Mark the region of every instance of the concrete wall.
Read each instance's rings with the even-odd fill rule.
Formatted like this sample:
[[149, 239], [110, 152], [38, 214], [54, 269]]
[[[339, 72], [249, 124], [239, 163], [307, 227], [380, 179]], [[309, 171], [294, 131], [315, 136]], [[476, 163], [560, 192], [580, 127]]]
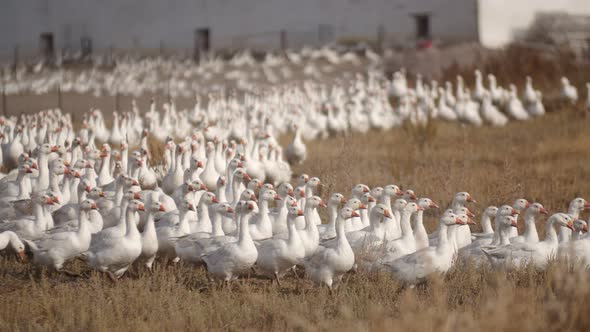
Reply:
[[533, 21], [536, 14], [543, 12], [560, 12], [578, 15], [590, 15], [590, 0], [479, 0], [478, 8], [479, 16], [479, 39], [482, 44], [489, 47], [500, 47], [512, 41], [516, 35], [528, 27]]
[[287, 29], [289, 46], [299, 47], [305, 44], [318, 43], [318, 28], [321, 23], [330, 26], [334, 38], [347, 37], [359, 37], [376, 38], [378, 26], [383, 25], [388, 40], [405, 43], [415, 37], [414, 13], [430, 13], [432, 37], [447, 40], [477, 40], [476, 0], [168, 0], [1, 0], [0, 5], [0, 54], [10, 54], [17, 44], [23, 53], [36, 51], [39, 45], [39, 33], [52, 32], [55, 37], [56, 48], [72, 46], [78, 49], [82, 35], [92, 37], [95, 49], [103, 49], [112, 46], [119, 48], [159, 48], [161, 41], [165, 47], [191, 49], [193, 45], [194, 28], [208, 26], [211, 30], [212, 48], [255, 46], [278, 48], [280, 39], [279, 34], [280, 29]]

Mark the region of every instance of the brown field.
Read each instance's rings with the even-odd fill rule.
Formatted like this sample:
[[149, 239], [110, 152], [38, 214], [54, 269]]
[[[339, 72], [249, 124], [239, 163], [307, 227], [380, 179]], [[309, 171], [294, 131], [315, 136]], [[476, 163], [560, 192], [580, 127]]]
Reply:
[[[207, 281], [203, 270], [184, 266], [158, 266], [153, 276], [136, 268], [115, 285], [98, 273], [88, 271], [81, 262], [73, 262], [69, 269], [83, 273], [78, 277], [41, 271], [30, 265], [18, 262], [12, 257], [2, 257], [0, 261], [0, 289], [2, 301], [0, 305], [0, 330], [161, 330], [173, 328], [187, 329], [262, 330], [381, 330], [395, 328], [423, 331], [428, 330], [587, 330], [590, 324], [586, 299], [590, 296], [589, 274], [585, 271], [570, 272], [566, 266], [556, 264], [544, 273], [526, 269], [510, 273], [460, 266], [444, 277], [435, 277], [426, 285], [413, 289], [404, 287], [385, 274], [350, 274], [336, 295], [330, 296], [327, 290], [314, 288], [309, 281], [287, 276], [281, 289], [255, 276], [235, 282], [230, 288], [219, 288]], [[388, 132], [333, 138], [309, 144], [309, 159], [296, 169], [320, 177], [323, 181], [322, 196], [334, 191], [348, 192], [352, 184], [362, 182], [372, 186], [396, 183], [415, 189], [419, 196], [430, 197], [443, 206], [448, 204], [453, 193], [460, 190], [468, 190], [478, 202], [473, 208], [477, 213], [490, 204], [510, 203], [519, 197], [541, 202], [552, 212], [563, 211], [571, 198], [590, 193], [590, 136], [587, 130], [590, 118], [580, 111], [565, 109], [540, 119], [524, 123], [513, 123], [504, 128], [474, 128], [451, 124], [439, 124], [422, 131], [401, 128]]]
[[[158, 264], [152, 275], [136, 266], [115, 285], [101, 274], [90, 271], [78, 260], [67, 267], [81, 276], [75, 277], [40, 270], [11, 256], [1, 256], [0, 264], [0, 331], [171, 330], [334, 330], [489, 331], [588, 331], [590, 327], [588, 300], [590, 296], [590, 272], [578, 270], [557, 262], [541, 273], [527, 268], [509, 272], [463, 265], [457, 266], [445, 276], [434, 276], [425, 284], [415, 288], [405, 287], [386, 274], [352, 273], [345, 277], [343, 286], [332, 297], [326, 289], [314, 288], [308, 280], [287, 276], [280, 288], [266, 280], [253, 275], [224, 288], [208, 282], [203, 269], [180, 265], [176, 266]], [[438, 123], [423, 129], [404, 127], [387, 132], [372, 132], [308, 143], [308, 161], [294, 169], [296, 173], [305, 172], [322, 180], [321, 196], [338, 191], [348, 195], [352, 185], [360, 182], [373, 186], [393, 183], [415, 190], [419, 197], [429, 197], [443, 207], [449, 204], [453, 194], [458, 191], [469, 191], [478, 202], [470, 207], [478, 214], [488, 205], [508, 204], [521, 197], [543, 204], [550, 213], [564, 211], [569, 201], [576, 196], [590, 198], [590, 113], [583, 111], [581, 106], [571, 107], [551, 101], [545, 105], [550, 113], [542, 118], [520, 123], [513, 122], [503, 128], [477, 128], [452, 124]], [[499, 70], [498, 63], [491, 61], [485, 68], [499, 72], [499, 81], [504, 83], [524, 78], [520, 73], [541, 72], [536, 77], [544, 88], [554, 90], [559, 74], [565, 71], [580, 88], [583, 80], [590, 80], [588, 66], [578, 70], [562, 62], [549, 68], [542, 60], [511, 62], [507, 69]], [[434, 221], [439, 212], [428, 214], [427, 226], [434, 230]], [[446, 77], [454, 77], [456, 70], [446, 71]], [[18, 109], [18, 101], [13, 100], [12, 109]], [[86, 103], [72, 109], [87, 109]]]

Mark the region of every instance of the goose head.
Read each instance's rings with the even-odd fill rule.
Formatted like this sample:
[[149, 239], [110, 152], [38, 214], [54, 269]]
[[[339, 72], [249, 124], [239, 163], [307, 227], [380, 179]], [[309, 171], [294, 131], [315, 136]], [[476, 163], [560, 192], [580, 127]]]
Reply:
[[240, 201], [246, 201], [251, 200], [249, 201], [257, 202], [257, 200], [256, 195], [254, 191], [250, 189], [247, 189], [243, 191], [240, 196]]
[[140, 200], [141, 198], [139, 191], [136, 187], [131, 187], [125, 192], [124, 197], [125, 199], [130, 200]]
[[242, 168], [243, 166], [242, 160], [235, 158], [228, 163], [228, 168], [230, 171], [230, 172], [234, 171], [239, 168]]
[[530, 205], [530, 204], [526, 199], [520, 198], [522, 199], [518, 199], [514, 202], [513, 207], [520, 212], [525, 211]]
[[238, 183], [243, 183], [245, 184], [252, 180], [251, 178], [243, 168], [237, 168], [234, 172], [233, 176], [233, 180]]
[[305, 215], [304, 214], [303, 212], [299, 207], [295, 206], [289, 206], [288, 209], [288, 221], [293, 222], [297, 217]]
[[274, 190], [274, 186], [273, 185], [269, 183], [265, 183], [265, 185], [264, 183], [260, 189], [261, 191]]
[[588, 232], [588, 225], [586, 221], [579, 219], [575, 221], [574, 220], [573, 227], [575, 232], [579, 232], [586, 233]]
[[195, 207], [190, 199], [185, 198], [183, 201], [182, 207], [183, 207], [185, 211], [196, 211]]
[[406, 212], [412, 214], [418, 211], [423, 211], [424, 209], [416, 203], [414, 202], [408, 202], [402, 210]]
[[226, 180], [225, 176], [220, 176], [217, 181], [217, 183], [216, 183], [218, 188], [221, 187], [225, 186], [226, 182]]
[[247, 188], [252, 190], [255, 191], [261, 188], [263, 184], [262, 181], [256, 178], [252, 178], [248, 183]]
[[550, 219], [554, 223], [561, 227], [565, 227], [571, 229], [569, 230], [575, 231], [574, 226], [574, 224], [575, 218], [567, 214], [563, 213], [556, 213], [551, 216]]
[[455, 209], [454, 208], [454, 213], [458, 215], [465, 215], [471, 218], [475, 217], [475, 215], [466, 207], [460, 207]]
[[353, 217], [360, 217], [360, 215], [352, 208], [348, 207], [344, 207], [344, 208], [340, 210], [340, 216], [344, 221]]
[[404, 208], [408, 203], [406, 200], [399, 198], [401, 199], [396, 199], [394, 203], [392, 205], [392, 210], [397, 211], [402, 211]]
[[307, 183], [307, 186], [311, 188], [315, 191], [321, 184], [321, 183], [320, 179], [316, 177], [312, 177]]
[[56, 163], [58, 164], [53, 164], [51, 168], [53, 174], [58, 175], [64, 175], [71, 174], [71, 172], [69, 168], [62, 163]]
[[406, 200], [407, 201], [414, 201], [418, 198], [417, 197], [415, 193], [412, 189], [406, 189], [408, 190], [404, 191], [402, 198]]
[[308, 182], [310, 178], [308, 174], [303, 173], [297, 177], [297, 181], [296, 182], [299, 187], [301, 186], [305, 186]]
[[87, 199], [80, 203], [80, 209], [86, 211], [94, 210], [98, 210], [97, 204], [96, 204], [94, 200], [90, 199]]
[[573, 211], [578, 211], [580, 212], [586, 210], [590, 210], [590, 203], [583, 198], [579, 197], [574, 199], [570, 202], [569, 207], [570, 212]]
[[360, 197], [365, 193], [371, 192], [368, 186], [363, 184], [358, 184], [354, 186], [352, 190], [352, 195], [355, 197]]
[[139, 200], [135, 199], [134, 199], [129, 202], [128, 209], [132, 210], [131, 211], [137, 212], [141, 211], [144, 212], [145, 210], [144, 204]]
[[281, 200], [280, 196], [273, 190], [272, 189], [268, 189], [260, 192], [260, 201], [265, 201], [269, 202], [275, 200]]
[[291, 196], [287, 196], [285, 199], [285, 206], [298, 206], [298, 202], [295, 198]]
[[249, 201], [242, 201], [244, 202], [243, 207], [243, 213], [247, 215], [248, 214], [253, 215], [258, 213], [259, 212], [259, 208], [257, 203], [256, 202], [252, 200], [247, 200]]
[[505, 229], [507, 229], [511, 227], [518, 227], [517, 220], [515, 216], [508, 215], [504, 215], [499, 217], [499, 225]]
[[438, 209], [439, 207], [435, 202], [428, 198], [419, 198], [417, 202], [418, 206], [422, 207], [424, 210], [429, 209]]
[[367, 204], [372, 203], [376, 201], [374, 197], [369, 193], [366, 193], [362, 195], [360, 199], [361, 201], [364, 205], [369, 205]]
[[227, 203], [220, 203], [216, 205], [215, 206], [215, 211], [225, 217], [229, 217], [230, 218], [232, 217], [234, 213], [234, 209]]
[[360, 199], [355, 198], [350, 198], [346, 204], [346, 207], [352, 208], [354, 210], [366, 209], [366, 207], [360, 200]]
[[374, 187], [370, 192], [371, 196], [375, 198], [377, 200], [381, 199], [384, 190], [383, 187]]
[[295, 197], [297, 200], [305, 198], [305, 196], [306, 196], [304, 187], [298, 187], [294, 189]]
[[384, 187], [383, 194], [384, 195], [388, 197], [401, 196], [403, 195], [403, 193], [400, 188], [397, 185], [391, 184]]
[[489, 206], [484, 210], [484, 214], [488, 216], [490, 218], [494, 218], [498, 212], [498, 207], [494, 206]]
[[102, 198], [106, 197], [106, 195], [104, 191], [102, 189], [98, 187], [94, 187], [93, 189], [92, 187], [88, 193], [88, 197], [89, 197], [94, 200], [102, 197]]
[[318, 196], [311, 196], [306, 199], [306, 207], [316, 208], [321, 207], [327, 207], [327, 206], [323, 200]]
[[339, 193], [333, 193], [328, 201], [328, 206], [338, 206], [341, 204], [346, 204], [347, 201], [343, 195]]
[[370, 213], [372, 217], [378, 217], [380, 221], [380, 222], [384, 222], [384, 218], [392, 218], [392, 214], [391, 213], [385, 204], [378, 204], [374, 206]]
[[205, 203], [206, 205], [210, 205], [214, 204], [219, 203], [219, 201], [215, 195], [215, 194], [210, 192], [205, 192], [201, 198], [201, 201]]
[[165, 206], [157, 200], [153, 200], [150, 205], [149, 208], [149, 212], [153, 213], [152, 214], [160, 212], [166, 212]]
[[532, 203], [534, 204], [530, 204], [528, 208], [526, 209], [526, 213], [530, 214], [537, 215], [541, 214], [548, 215], [548, 213], [545, 209], [543, 205], [539, 203]]
[[465, 214], [457, 214], [457, 216], [461, 221], [463, 226], [464, 225], [475, 225], [475, 223], [471, 218], [471, 217]]
[[292, 185], [286, 182], [285, 182], [283, 183], [282, 183], [278, 186], [277, 191], [280, 196], [284, 198], [284, 197], [289, 196], [293, 197], [294, 195], [294, 193]]
[[474, 203], [476, 202], [468, 192], [457, 192], [459, 193], [455, 194], [453, 201], [456, 203], [463, 205], [467, 203], [467, 202]]

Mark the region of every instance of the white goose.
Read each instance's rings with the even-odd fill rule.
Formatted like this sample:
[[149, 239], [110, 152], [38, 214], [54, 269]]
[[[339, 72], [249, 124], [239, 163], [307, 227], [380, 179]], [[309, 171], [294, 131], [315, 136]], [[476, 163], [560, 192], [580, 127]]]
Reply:
[[303, 211], [297, 207], [293, 206], [288, 208], [288, 235], [287, 239], [275, 238], [263, 241], [257, 245], [258, 255], [256, 262], [257, 269], [265, 275], [276, 280], [280, 287], [280, 279], [288, 270], [293, 268], [297, 264], [305, 257], [306, 251], [300, 238], [299, 233], [295, 226], [295, 219], [299, 216], [303, 216]]
[[402, 281], [412, 284], [418, 283], [424, 281], [427, 276], [436, 272], [445, 273], [451, 268], [454, 254], [453, 246], [448, 237], [449, 228], [465, 224], [462, 220], [449, 209], [441, 217], [439, 223], [440, 224], [438, 233], [439, 239], [436, 247], [429, 247], [408, 255], [402, 257], [392, 262], [385, 264], [385, 267], [392, 273], [394, 277]]
[[25, 252], [25, 247], [23, 242], [19, 238], [17, 234], [11, 231], [5, 231], [0, 234], [0, 251], [2, 251], [9, 247], [16, 253], [21, 260], [22, 260], [26, 257]]
[[548, 263], [553, 256], [557, 254], [558, 246], [558, 239], [554, 224], [561, 227], [566, 227], [573, 229], [574, 218], [564, 213], [558, 213], [551, 216], [547, 221], [545, 229], [546, 233], [544, 240], [536, 243], [514, 243], [489, 250], [482, 249], [492, 264], [498, 267], [498, 265], [519, 267], [529, 263], [541, 270], [546, 268]]
[[336, 222], [337, 243], [334, 248], [318, 247], [317, 251], [311, 256], [306, 258], [303, 263], [305, 266], [306, 273], [311, 280], [316, 284], [327, 286], [331, 292], [338, 287], [344, 274], [353, 268], [355, 260], [354, 253], [346, 237], [344, 225], [345, 221], [353, 217], [359, 217], [358, 213], [349, 207], [345, 207], [339, 212]]
[[255, 202], [249, 201], [240, 201], [236, 207], [236, 212], [241, 214], [239, 226], [239, 236], [237, 241], [225, 244], [216, 250], [202, 255], [202, 259], [206, 266], [209, 275], [216, 279], [228, 282], [237, 278], [239, 274], [249, 270], [255, 263], [258, 257], [258, 252], [256, 247], [250, 236], [248, 222], [251, 213], [257, 209]]

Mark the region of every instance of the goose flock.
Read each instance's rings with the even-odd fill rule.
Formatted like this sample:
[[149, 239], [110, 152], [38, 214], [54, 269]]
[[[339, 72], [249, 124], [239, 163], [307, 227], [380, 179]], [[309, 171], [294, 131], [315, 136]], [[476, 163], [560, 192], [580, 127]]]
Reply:
[[[151, 271], [155, 262], [181, 262], [206, 269], [211, 278], [227, 282], [253, 272], [279, 282], [284, 275], [302, 270], [314, 283], [335, 290], [345, 274], [352, 270], [389, 272], [395, 278], [411, 284], [422, 282], [432, 273], [446, 273], [459, 259], [506, 269], [529, 264], [543, 270], [555, 255], [590, 267], [590, 239], [587, 222], [579, 218], [583, 210], [590, 210], [590, 204], [583, 198], [574, 198], [566, 211], [549, 214], [541, 204], [518, 199], [512, 205], [490, 206], [481, 212], [482, 233], [471, 233], [474, 215], [467, 205], [475, 201], [468, 192], [458, 192], [446, 209], [427, 198], [393, 184], [370, 188], [362, 183], [354, 186], [349, 194], [331, 193], [325, 200], [318, 196], [321, 180], [302, 173], [295, 178], [290, 166], [304, 162], [308, 153], [303, 140], [321, 139], [330, 135], [390, 128], [409, 122], [419, 126], [436, 119], [474, 125], [504, 126], [509, 120], [525, 120], [545, 114], [542, 97], [529, 77], [521, 97], [513, 84], [506, 90], [489, 74], [487, 88], [478, 70], [472, 92], [458, 76], [454, 89], [450, 82], [424, 84], [419, 74], [410, 88], [404, 69], [395, 73], [390, 81], [376, 71], [348, 76], [346, 84], [323, 84], [316, 69], [300, 85], [278, 85], [268, 89], [254, 88], [253, 78], [236, 69], [234, 75], [244, 89], [240, 95], [214, 88], [205, 96], [197, 95], [193, 109], [177, 110], [174, 96], [193, 96], [198, 87], [181, 80], [181, 67], [169, 64], [171, 101], [159, 107], [153, 99], [146, 111], [133, 102], [129, 111], [113, 111], [111, 125], [102, 111], [94, 108], [83, 114], [80, 128], [75, 128], [71, 115], [54, 108], [30, 115], [0, 117], [0, 164], [5, 172], [0, 175], [0, 250], [9, 250], [39, 266], [67, 273], [66, 264], [76, 258], [115, 281], [134, 264]], [[142, 62], [141, 69], [129, 63], [130, 69], [121, 64], [117, 85], [113, 76], [97, 71], [92, 77], [54, 76], [48, 81], [21, 78], [4, 86], [11, 93], [30, 91], [44, 93], [54, 83], [69, 91], [102, 93], [107, 86], [131, 95], [157, 92], [163, 88], [157, 77], [147, 75], [155, 69], [150, 62]], [[278, 67], [286, 61], [303, 65], [302, 54], [288, 53], [286, 57], [268, 56], [261, 67], [269, 84], [270, 67]], [[305, 57], [324, 57], [331, 66], [360, 60], [354, 55], [309, 52]], [[213, 59], [184, 77], [224, 70], [225, 62]], [[575, 105], [578, 101], [577, 88], [562, 78], [562, 99]], [[437, 230], [429, 235], [424, 224], [425, 210], [439, 210]], [[232, 59], [232, 67], [256, 65], [247, 53]], [[547, 215], [544, 240], [540, 239], [535, 226], [541, 215]], [[279, 135], [294, 131], [293, 139], [284, 149], [278, 142]], [[517, 234], [518, 223], [524, 223], [524, 234]], [[326, 208], [328, 218], [322, 219], [318, 210]]]

